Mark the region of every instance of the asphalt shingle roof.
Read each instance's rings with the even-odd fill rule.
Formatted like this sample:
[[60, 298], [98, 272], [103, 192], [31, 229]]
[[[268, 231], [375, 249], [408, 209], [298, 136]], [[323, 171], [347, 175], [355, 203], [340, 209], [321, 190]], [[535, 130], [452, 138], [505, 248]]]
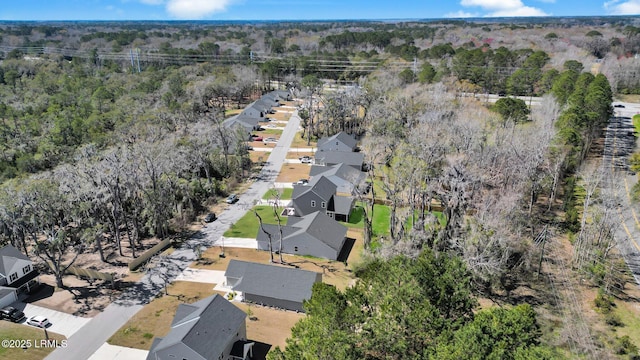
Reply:
[[229, 263], [225, 276], [241, 279], [234, 287], [234, 290], [256, 295], [260, 296], [297, 302], [301, 302], [306, 299], [310, 299], [313, 284], [321, 280], [321, 274], [319, 273], [282, 266], [262, 264], [237, 260], [232, 259]]

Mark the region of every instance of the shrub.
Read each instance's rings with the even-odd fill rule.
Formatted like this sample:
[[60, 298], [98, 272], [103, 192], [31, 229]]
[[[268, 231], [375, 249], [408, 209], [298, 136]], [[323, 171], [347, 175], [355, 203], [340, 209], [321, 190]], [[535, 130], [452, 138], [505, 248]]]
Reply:
[[610, 313], [605, 316], [605, 322], [609, 325], [614, 327], [618, 327], [623, 325], [622, 321], [619, 315], [618, 315], [614, 313]]
[[609, 314], [615, 306], [615, 303], [612, 296], [607, 294], [601, 289], [600, 289], [594, 301], [597, 310], [603, 314]]

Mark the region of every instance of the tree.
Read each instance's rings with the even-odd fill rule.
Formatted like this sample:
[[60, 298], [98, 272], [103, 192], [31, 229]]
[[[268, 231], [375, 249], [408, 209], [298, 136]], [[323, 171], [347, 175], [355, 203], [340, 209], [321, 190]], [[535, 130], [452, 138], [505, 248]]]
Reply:
[[323, 84], [321, 80], [314, 75], [306, 75], [301, 81], [301, 85], [308, 91], [309, 95], [308, 109], [309, 115], [309, 119], [307, 122], [307, 146], [310, 146], [311, 138], [313, 132], [314, 134], [314, 119], [316, 115], [316, 109], [314, 109], [314, 95], [318, 95], [320, 93]]
[[526, 121], [530, 112], [524, 100], [515, 98], [507, 97], [498, 99], [492, 108], [502, 116], [504, 122], [510, 121], [517, 122], [515, 123]]
[[420, 71], [418, 74], [418, 81], [423, 84], [427, 83], [431, 83], [435, 77], [436, 73], [435, 69], [429, 62], [425, 62], [422, 66]]

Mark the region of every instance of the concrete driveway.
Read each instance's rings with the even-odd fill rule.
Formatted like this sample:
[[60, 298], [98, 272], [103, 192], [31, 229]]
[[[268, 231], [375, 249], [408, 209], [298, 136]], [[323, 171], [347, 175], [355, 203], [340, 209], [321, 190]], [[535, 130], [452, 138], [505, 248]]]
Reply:
[[245, 238], [221, 237], [215, 241], [214, 246], [221, 246], [235, 248], [244, 248], [257, 249], [257, 239]]
[[[38, 315], [46, 317], [52, 325], [46, 329], [49, 331], [64, 335], [68, 338], [76, 332], [91, 320], [91, 318], [85, 318], [72, 315], [62, 312], [34, 305], [21, 303], [14, 303], [13, 306], [20, 309], [24, 312], [27, 319], [33, 316]], [[22, 323], [26, 326], [32, 326], [27, 324], [26, 321]]]
[[142, 360], [146, 358], [148, 354], [148, 351], [144, 350], [112, 345], [105, 343], [88, 359], [91, 360]]

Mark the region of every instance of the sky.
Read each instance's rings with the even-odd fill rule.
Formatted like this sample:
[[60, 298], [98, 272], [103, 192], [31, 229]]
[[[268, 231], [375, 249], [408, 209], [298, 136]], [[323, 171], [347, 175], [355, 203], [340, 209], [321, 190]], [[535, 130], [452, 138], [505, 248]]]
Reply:
[[606, 15], [640, 15], [640, 0], [440, 0], [242, 0], [0, 0], [0, 20], [320, 20], [353, 19], [421, 19], [444, 18], [534, 16], [583, 16]]

